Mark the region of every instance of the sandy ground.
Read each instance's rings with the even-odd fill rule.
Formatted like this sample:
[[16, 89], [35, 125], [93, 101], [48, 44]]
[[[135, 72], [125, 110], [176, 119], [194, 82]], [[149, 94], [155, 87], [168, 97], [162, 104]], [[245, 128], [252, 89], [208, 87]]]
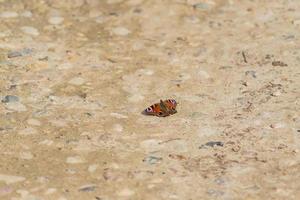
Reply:
[[[84, 199], [95, 200], [142, 200], [257, 199], [300, 199], [300, 102], [300, 44], [300, 0], [104, 0], [67, 0], [63, 1], [49, 0], [0, 0], [0, 111], [0, 199], [23, 200], [55, 199], [60, 200]], [[176, 114], [165, 118], [141, 115], [141, 111], [152, 104], [166, 98], [174, 98], [179, 103]]]

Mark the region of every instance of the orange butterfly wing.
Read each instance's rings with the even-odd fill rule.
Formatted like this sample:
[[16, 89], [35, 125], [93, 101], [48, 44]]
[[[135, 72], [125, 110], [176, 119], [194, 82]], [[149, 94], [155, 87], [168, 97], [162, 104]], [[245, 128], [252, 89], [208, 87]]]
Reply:
[[164, 103], [168, 109], [168, 111], [170, 114], [174, 114], [178, 111], [176, 111], [177, 102], [175, 100], [171, 99], [168, 99], [164, 101]]

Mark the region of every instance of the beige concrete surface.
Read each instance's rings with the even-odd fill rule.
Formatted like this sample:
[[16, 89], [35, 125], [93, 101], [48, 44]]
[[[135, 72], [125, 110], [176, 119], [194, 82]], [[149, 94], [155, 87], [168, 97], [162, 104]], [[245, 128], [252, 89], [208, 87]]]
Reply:
[[[186, 200], [215, 199], [233, 200], [238, 199], [300, 199], [300, 67], [300, 1], [296, 0], [101, 0], [0, 0], [0, 161], [0, 199], [19, 200], [71, 200], [75, 199], [102, 200]], [[163, 118], [141, 115], [141, 111], [160, 99], [174, 98], [178, 103], [177, 114]]]

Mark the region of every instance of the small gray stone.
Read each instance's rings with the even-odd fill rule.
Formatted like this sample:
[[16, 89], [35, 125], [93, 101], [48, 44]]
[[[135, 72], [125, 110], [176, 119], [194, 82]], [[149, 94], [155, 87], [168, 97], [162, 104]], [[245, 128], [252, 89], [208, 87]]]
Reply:
[[222, 178], [217, 178], [216, 180], [215, 178], [215, 183], [217, 183], [219, 185], [224, 185], [225, 184], [225, 180]]
[[9, 52], [8, 54], [8, 58], [11, 58], [18, 57], [22, 56], [21, 52], [17, 51], [12, 51], [14, 52]]
[[84, 84], [86, 82], [83, 78], [79, 77], [75, 77], [71, 79], [68, 83], [69, 83], [73, 85], [77, 85], [78, 86]]
[[211, 189], [210, 188], [207, 192], [208, 194], [215, 197], [224, 195], [224, 192], [219, 190]]
[[2, 103], [17, 102], [19, 101], [19, 97], [12, 95], [8, 95], [6, 96], [2, 99]]
[[256, 72], [254, 71], [246, 71], [245, 74], [247, 76], [253, 76], [251, 77], [256, 78]]
[[96, 185], [92, 184], [88, 185], [81, 186], [78, 190], [78, 191], [83, 192], [90, 192], [94, 191], [97, 187]]
[[112, 31], [115, 35], [124, 36], [125, 36], [131, 33], [131, 31], [124, 27], [117, 27], [112, 30]]
[[64, 20], [64, 18], [59, 16], [54, 16], [50, 18], [49, 17], [48, 22], [53, 25], [57, 25], [61, 24]]
[[223, 142], [217, 141], [209, 141], [211, 142], [207, 142], [207, 143], [200, 146], [199, 149], [204, 148], [206, 146], [212, 147], [217, 146], [221, 146], [222, 147], [224, 145]]
[[198, 4], [194, 4], [193, 7], [195, 9], [200, 9], [205, 10], [210, 9], [210, 5], [209, 5], [206, 3], [196, 3]]
[[281, 61], [273, 61], [272, 64], [272, 66], [277, 66], [284, 67], [289, 66], [287, 64]]
[[36, 28], [29, 26], [24, 26], [20, 28], [23, 32], [29, 35], [36, 36], [40, 35], [39, 34], [39, 32]]
[[144, 159], [143, 158], [143, 162], [145, 162], [151, 165], [156, 164], [161, 161], [162, 161], [162, 158], [161, 157], [149, 156], [147, 157]]
[[22, 17], [31, 18], [32, 16], [32, 12], [27, 10], [22, 13], [21, 14]]
[[66, 163], [71, 164], [76, 164], [85, 163], [85, 160], [78, 156], [72, 156], [74, 157], [69, 157], [66, 159]]
[[27, 48], [26, 48], [16, 51], [9, 52], [7, 56], [9, 57], [7, 58], [12, 58], [16, 57], [25, 56], [29, 55], [33, 53], [33, 49]]

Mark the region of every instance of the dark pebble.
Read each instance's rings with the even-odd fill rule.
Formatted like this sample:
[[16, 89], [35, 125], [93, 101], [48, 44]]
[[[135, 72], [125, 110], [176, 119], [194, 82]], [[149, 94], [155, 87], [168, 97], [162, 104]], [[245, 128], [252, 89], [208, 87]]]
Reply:
[[209, 5], [205, 3], [196, 3], [198, 4], [194, 4], [193, 7], [195, 9], [201, 9], [205, 10], [209, 9]]
[[22, 56], [22, 53], [18, 51], [15, 51], [8, 53], [7, 57], [8, 55], [8, 59], [9, 58], [19, 57]]
[[280, 67], [288, 66], [288, 65], [281, 61], [273, 61], [272, 64], [272, 66], [282, 66]]
[[246, 71], [245, 74], [246, 76], [250, 76], [249, 75], [253, 77], [254, 78], [256, 78], [256, 72], [254, 71]]
[[91, 192], [95, 190], [97, 186], [93, 185], [89, 185], [91, 186], [85, 186], [78, 189], [78, 191], [83, 192]]
[[209, 195], [217, 197], [217, 196], [221, 196], [224, 195], [224, 192], [219, 190], [211, 189], [210, 188], [207, 192]]
[[2, 99], [2, 103], [17, 102], [19, 101], [19, 97], [12, 95], [8, 95], [6, 96]]
[[155, 164], [163, 160], [162, 159], [161, 157], [149, 156], [145, 158], [144, 157], [143, 162], [145, 162], [152, 165], [153, 164]]
[[24, 56], [32, 54], [33, 50], [28, 48], [24, 48], [24, 49], [17, 51], [15, 51], [9, 52], [7, 56], [9, 57], [7, 58], [11, 58]]
[[206, 144], [202, 145], [199, 147], [200, 149], [205, 147], [206, 146], [212, 147], [217, 146], [221, 146], [222, 148], [224, 144], [222, 143], [224, 142], [216, 141], [212, 141], [208, 142]]

